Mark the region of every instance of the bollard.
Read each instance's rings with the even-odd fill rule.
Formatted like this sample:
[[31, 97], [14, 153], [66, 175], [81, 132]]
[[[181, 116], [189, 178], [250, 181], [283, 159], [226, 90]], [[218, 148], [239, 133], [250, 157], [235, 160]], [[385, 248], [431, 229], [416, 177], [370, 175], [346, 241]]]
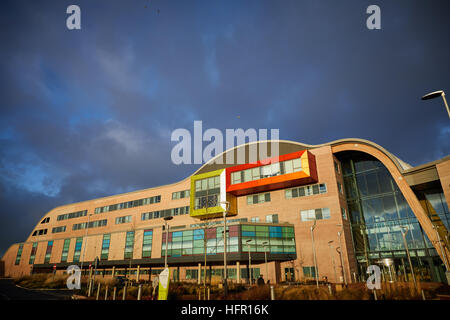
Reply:
[[332, 288], [331, 284], [328, 284], [328, 288], [330, 296], [331, 295], [333, 295], [332, 290]]
[[99, 300], [100, 289], [101, 287], [101, 283], [98, 283], [98, 287], [96, 296], [96, 300]]
[[210, 287], [208, 287], [207, 290], [207, 300], [210, 300]]
[[113, 292], [113, 300], [116, 300], [116, 297], [117, 287], [114, 287]]
[[270, 292], [271, 300], [275, 300], [274, 286], [272, 284], [270, 287]]
[[92, 296], [91, 295], [92, 284], [92, 280], [89, 280], [88, 289], [88, 297]]
[[199, 288], [198, 293], [198, 300], [201, 300], [201, 291]]
[[423, 288], [421, 291], [422, 295], [422, 299], [425, 300], [426, 300], [425, 294]]
[[123, 296], [122, 300], [126, 300], [126, 296], [127, 286], [125, 285], [123, 289]]
[[377, 293], [375, 288], [373, 291], [374, 295], [374, 299], [377, 300], [378, 300], [377, 297]]
[[105, 300], [109, 299], [108, 298], [108, 285], [106, 285], [105, 292]]
[[137, 300], [141, 300], [142, 286], [142, 284], [140, 284], [138, 288], [138, 293]]

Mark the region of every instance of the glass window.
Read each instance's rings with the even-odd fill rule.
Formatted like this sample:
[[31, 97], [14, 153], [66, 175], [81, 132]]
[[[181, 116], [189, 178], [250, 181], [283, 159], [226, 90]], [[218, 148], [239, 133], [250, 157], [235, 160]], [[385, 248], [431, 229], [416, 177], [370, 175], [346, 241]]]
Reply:
[[271, 172], [272, 176], [280, 175], [281, 173], [280, 167], [280, 163], [275, 163], [271, 164]]
[[252, 179], [251, 169], [248, 169], [244, 171], [244, 180], [245, 182], [253, 180]]
[[323, 208], [322, 211], [322, 215], [323, 219], [329, 219], [330, 217], [330, 209], [328, 208]]
[[264, 166], [260, 169], [262, 169], [262, 178], [270, 177], [272, 175], [271, 166], [269, 165], [265, 166]]
[[313, 192], [314, 196], [315, 195], [319, 194], [319, 187], [318, 185], [314, 185], [312, 186]]
[[301, 159], [299, 158], [295, 159], [293, 159], [293, 168], [294, 172], [301, 171]]
[[343, 219], [347, 220], [347, 216], [346, 209], [345, 208], [341, 208], [342, 212], [342, 215]]
[[250, 170], [252, 170], [252, 180], [255, 180], [260, 179], [260, 169], [261, 168], [257, 167]]
[[285, 190], [285, 195], [286, 199], [291, 199], [292, 197], [292, 189], [287, 189], [289, 190]]
[[287, 160], [289, 161], [285, 161], [284, 164], [286, 174], [293, 173], [294, 171], [293, 167], [293, 163], [292, 160]]
[[232, 183], [234, 184], [241, 183], [241, 172], [233, 172], [232, 175]]

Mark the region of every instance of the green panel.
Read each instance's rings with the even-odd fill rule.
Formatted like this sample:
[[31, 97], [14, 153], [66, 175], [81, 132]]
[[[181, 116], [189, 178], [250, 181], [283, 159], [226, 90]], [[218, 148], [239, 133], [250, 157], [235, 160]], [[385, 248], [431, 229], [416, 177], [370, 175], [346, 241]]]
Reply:
[[242, 225], [242, 231], [255, 231], [255, 226], [251, 225]]

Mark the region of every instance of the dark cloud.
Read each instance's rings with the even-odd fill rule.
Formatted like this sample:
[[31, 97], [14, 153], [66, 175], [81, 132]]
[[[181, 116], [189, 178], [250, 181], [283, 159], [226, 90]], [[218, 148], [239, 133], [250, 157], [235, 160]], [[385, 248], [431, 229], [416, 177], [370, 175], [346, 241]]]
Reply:
[[363, 138], [376, 142], [412, 165], [418, 165], [448, 155], [450, 150], [450, 125], [441, 100], [420, 101], [422, 94], [439, 89], [450, 92], [449, 83], [448, 1], [376, 1], [382, 11], [382, 31], [369, 31], [365, 26], [367, 1], [139, 1], [76, 1], [82, 11], [82, 31], [70, 31], [65, 28], [66, 11], [69, 1], [19, 1], [4, 1], [0, 15], [0, 35], [2, 42], [0, 53], [0, 182], [1, 226], [0, 255], [12, 242], [23, 241], [43, 214], [58, 205], [174, 182], [191, 174], [199, 165], [177, 166], [170, 163], [170, 133], [177, 128], [188, 128], [192, 133], [194, 120], [203, 120], [203, 128], [280, 128], [280, 138], [316, 144], [347, 137]]

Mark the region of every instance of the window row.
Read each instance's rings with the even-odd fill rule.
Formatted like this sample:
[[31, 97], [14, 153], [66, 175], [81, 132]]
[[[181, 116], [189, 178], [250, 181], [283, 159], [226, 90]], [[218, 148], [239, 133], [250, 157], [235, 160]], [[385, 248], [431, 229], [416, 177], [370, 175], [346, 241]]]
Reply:
[[146, 220], [159, 218], [163, 218], [169, 216], [176, 216], [180, 215], [189, 214], [189, 206], [185, 206], [185, 207], [174, 208], [170, 209], [156, 211], [152, 212], [142, 213], [141, 218], [141, 220]]
[[21, 258], [23, 249], [23, 244], [20, 244], [18, 250], [16, 257], [15, 264], [15, 265], [19, 265], [20, 263]]
[[49, 263], [50, 261], [51, 254], [53, 246], [53, 241], [48, 241], [47, 246], [47, 247], [44, 258], [44, 263]]
[[103, 220], [92, 221], [88, 223], [83, 223], [75, 224], [72, 226], [72, 230], [79, 230], [87, 228], [91, 228], [102, 227], [107, 225], [107, 219], [103, 219]]
[[316, 220], [329, 219], [330, 217], [330, 209], [328, 208], [320, 208], [318, 209], [302, 210], [300, 214], [301, 214], [301, 220], [304, 221], [312, 221]]
[[[199, 229], [168, 232], [167, 251], [168, 256], [175, 256], [204, 254], [206, 249], [206, 254], [212, 254], [223, 253], [224, 248], [223, 235], [223, 227], [212, 227], [205, 229]], [[238, 225], [228, 226], [227, 239], [227, 252], [238, 252], [238, 245], [239, 227]], [[161, 248], [162, 249], [161, 253], [164, 257], [166, 248], [166, 239], [164, 236], [162, 239], [163, 244]]]
[[132, 216], [131, 215], [127, 216], [117, 217], [115, 220], [115, 224], [117, 224], [130, 223], [132, 220]]
[[271, 198], [270, 197], [270, 193], [262, 193], [260, 194], [259, 194], [247, 196], [247, 203], [248, 205], [262, 203], [266, 202], [270, 202]]
[[197, 194], [196, 193], [195, 202], [195, 210], [205, 208], [211, 208], [219, 206], [219, 194], [215, 194], [202, 196], [197, 196]]
[[67, 259], [70, 246], [70, 239], [65, 239], [64, 241], [62, 253], [61, 258], [61, 262], [67, 262]]
[[268, 252], [276, 254], [280, 254], [282, 253], [287, 254], [296, 253], [294, 228], [290, 227], [278, 226], [242, 225], [242, 237], [241, 242], [243, 251], [258, 252]]
[[41, 221], [41, 224], [49, 223], [50, 219], [50, 217], [47, 217]]
[[308, 196], [326, 193], [327, 189], [326, 184], [314, 184], [316, 185], [311, 185], [285, 190], [285, 195], [286, 199], [290, 199], [299, 197]]
[[180, 199], [185, 198], [191, 197], [190, 196], [190, 190], [185, 190], [183, 191], [173, 192], [172, 195], [172, 200]]
[[152, 197], [131, 201], [115, 204], [107, 206], [101, 207], [96, 208], [94, 212], [97, 214], [100, 213], [131, 208], [155, 203], [159, 203], [161, 201], [161, 197], [162, 196], [158, 195]]
[[[205, 223], [191, 224], [190, 227], [191, 228], [212, 227], [210, 226], [216, 225], [223, 224], [223, 220], [219, 220], [217, 221], [213, 221]], [[227, 220], [227, 223], [242, 222], [248, 222], [248, 219], [246, 218], [238, 218], [240, 219], [235, 219]], [[172, 227], [171, 229], [173, 229]]]
[[55, 227], [52, 229], [52, 233], [56, 233], [65, 232], [66, 230], [66, 226], [58, 226], [60, 227]]
[[42, 229], [38, 230], [35, 230], [32, 235], [32, 236], [41, 235], [46, 235], [47, 233], [47, 229]]
[[220, 176], [215, 176], [213, 177], [212, 177], [201, 179], [195, 181], [195, 190], [196, 192], [201, 191], [205, 191], [207, 190], [220, 188]]
[[296, 159], [288, 160], [254, 168], [244, 170], [231, 173], [231, 184], [236, 184], [266, 178], [286, 174], [302, 171], [301, 164], [301, 158]]
[[63, 220], [76, 218], [86, 216], [87, 214], [87, 210], [82, 210], [84, 211], [79, 211], [65, 214], [59, 215], [57, 217], [57, 221], [59, 221]]
[[[254, 251], [263, 252], [262, 248], [272, 253], [295, 253], [294, 227], [277, 226], [232, 225], [227, 227], [227, 252], [239, 252], [239, 237], [242, 238], [242, 247], [245, 252], [244, 246], [247, 246], [247, 250]], [[201, 229], [174, 231], [168, 233], [167, 246], [169, 256], [205, 254], [205, 248], [207, 254], [212, 254], [223, 253], [224, 245], [224, 230], [223, 226]], [[142, 245], [142, 258], [151, 258], [152, 251], [153, 229], [143, 230]], [[124, 251], [124, 259], [133, 259], [134, 246], [136, 238], [134, 231], [126, 232]], [[110, 246], [111, 244], [111, 234], [104, 234], [102, 241], [100, 255], [100, 260], [108, 260]], [[78, 237], [75, 241], [75, 246], [73, 256], [73, 262], [79, 262], [82, 254], [83, 237]], [[61, 262], [67, 262], [71, 239], [65, 239], [62, 247]], [[47, 246], [44, 257], [44, 263], [49, 263], [53, 248], [54, 242], [52, 240], [47, 242]], [[29, 263], [34, 264], [38, 243], [34, 242], [32, 248]], [[16, 258], [16, 264], [20, 264], [23, 248], [23, 244], [19, 246]], [[162, 237], [162, 255], [165, 255], [166, 245], [166, 236]], [[100, 220], [94, 222], [101, 222], [105, 220]]]
[[110, 234], [104, 234], [103, 237], [101, 251], [100, 259], [103, 260], [107, 260], [109, 255], [110, 241]]

